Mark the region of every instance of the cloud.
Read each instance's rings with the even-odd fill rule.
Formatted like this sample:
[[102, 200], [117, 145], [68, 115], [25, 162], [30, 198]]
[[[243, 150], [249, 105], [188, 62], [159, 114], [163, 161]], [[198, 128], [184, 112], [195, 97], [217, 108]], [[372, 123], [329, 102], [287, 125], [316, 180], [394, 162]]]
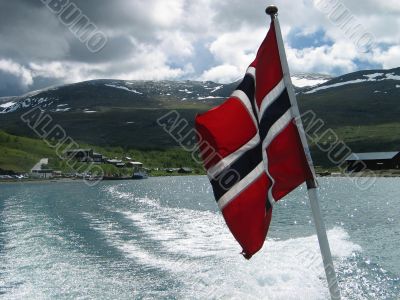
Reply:
[[397, 46], [393, 46], [389, 47], [387, 50], [376, 49], [373, 56], [370, 60], [374, 63], [377, 63], [383, 66], [383, 68], [395, 68], [400, 66], [400, 46], [396, 45]]
[[243, 74], [242, 70], [237, 67], [237, 66], [226, 64], [222, 65], [220, 65], [212, 68], [206, 71], [201, 75], [199, 79], [205, 81], [215, 81], [223, 83], [229, 83], [234, 81], [240, 78]]
[[[390, 68], [400, 66], [398, 46], [400, 35], [397, 29], [400, 25], [400, 12], [396, 1], [381, 2], [368, 0], [361, 6], [358, 1], [350, 0], [343, 2], [339, 1], [307, 0], [296, 2], [296, 9], [292, 9], [293, 1], [283, 0], [276, 3], [280, 9], [279, 16], [289, 64], [292, 72], [316, 72], [337, 75], [358, 70], [362, 66], [375, 66], [379, 68]], [[217, 80], [228, 80], [227, 72], [232, 72], [230, 78], [237, 76], [237, 69], [243, 70], [244, 66], [250, 62], [249, 52], [243, 45], [247, 44], [256, 49], [254, 45], [262, 40], [258, 32], [266, 31], [265, 18], [258, 14], [262, 9], [264, 2], [255, 1], [245, 6], [241, 5], [239, 0], [229, 1], [219, 1], [219, 17], [224, 19], [219, 27], [226, 31], [216, 38], [210, 49], [220, 66], [212, 66], [201, 74], [201, 79]], [[357, 47], [358, 40], [348, 34], [335, 22], [334, 15], [340, 13], [340, 7], [346, 11], [346, 16], [354, 18], [355, 25], [360, 25], [364, 33], [369, 34], [375, 38], [372, 50], [366, 53], [361, 52]], [[320, 9], [320, 2], [337, 3], [330, 15]], [[384, 50], [382, 45], [389, 45], [389, 50]]]
[[232, 82], [242, 77], [249, 64], [253, 61], [258, 47], [263, 39], [265, 33], [265, 29], [254, 29], [247, 26], [244, 26], [236, 31], [235, 31], [222, 34], [216, 38], [216, 40], [208, 45], [208, 49], [218, 64], [217, 66], [213, 66], [202, 73], [199, 79], [227, 83]]
[[364, 53], [362, 57], [357, 51], [356, 46], [350, 42], [344, 40], [331, 45], [326, 45], [314, 47], [310, 47], [301, 49], [292, 48], [288, 45], [286, 45], [286, 52], [289, 64], [292, 72], [307, 72], [311, 71], [324, 74], [342, 74], [351, 72], [357, 70], [357, 65], [354, 61], [361, 57], [366, 61], [369, 56]]
[[2, 59], [0, 59], [0, 69], [3, 73], [7, 73], [14, 76], [19, 79], [21, 85], [25, 87], [29, 87], [33, 83], [33, 79], [31, 71], [21, 65], [10, 60]]
[[[245, 3], [241, 0], [200, 0], [196, 1], [184, 0], [113, 0], [70, 0], [108, 37], [108, 43], [102, 51], [92, 54], [86, 47], [41, 1], [22, 0], [18, 1], [0, 0], [0, 60], [2, 64], [0, 75], [0, 96], [8, 95], [15, 86], [13, 94], [39, 88], [45, 84], [67, 83], [85, 80], [104, 78], [135, 79], [196, 79], [226, 82], [235, 80], [242, 76], [246, 68], [254, 58], [257, 49], [268, 29], [270, 18], [264, 14], [266, 1], [256, 0]], [[355, 44], [318, 4], [326, 0], [307, 0], [297, 1], [295, 7], [292, 0], [276, 0], [291, 72], [320, 72], [336, 75], [357, 70], [362, 66], [369, 65], [386, 68], [399, 66], [400, 10], [397, 0], [378, 1], [366, 0], [361, 4], [355, 0], [339, 1], [364, 29], [375, 36], [375, 45], [369, 53], [358, 53]]]

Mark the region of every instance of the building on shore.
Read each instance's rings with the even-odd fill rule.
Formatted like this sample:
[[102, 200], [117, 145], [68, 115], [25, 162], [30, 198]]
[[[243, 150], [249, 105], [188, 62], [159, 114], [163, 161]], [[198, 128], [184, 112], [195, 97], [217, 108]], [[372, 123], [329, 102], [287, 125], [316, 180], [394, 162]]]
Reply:
[[94, 152], [93, 149], [71, 149], [67, 151], [66, 150], [65, 157], [68, 159], [73, 159], [80, 162], [88, 162], [86, 163], [92, 162], [97, 163], [101, 163], [105, 160], [102, 154]]
[[132, 167], [134, 170], [138, 170], [143, 168], [143, 163], [139, 162], [130, 161], [129, 163], [128, 161], [128, 166]]
[[53, 177], [53, 170], [49, 168], [48, 169], [49, 159], [47, 158], [41, 158], [38, 163], [33, 166], [30, 172], [31, 176], [35, 178], [47, 179]]
[[347, 168], [347, 172], [359, 172], [366, 169], [372, 170], [376, 170], [399, 169], [400, 167], [400, 151], [398, 152], [380, 152], [358, 153], [354, 153], [350, 155], [346, 158]]
[[111, 164], [118, 167], [124, 167], [125, 165], [126, 164], [122, 162], [124, 161], [117, 159], [109, 159], [105, 161], [107, 162], [105, 163]]
[[91, 149], [73, 149], [66, 151], [65, 155], [67, 159], [73, 159], [80, 162], [89, 162], [93, 161], [93, 150]]
[[54, 174], [52, 173], [55, 172], [51, 169], [42, 169], [38, 170], [31, 170], [31, 176], [37, 178], [46, 179], [53, 178]]
[[104, 158], [103, 159], [103, 155], [102, 154], [93, 152], [92, 161], [96, 163], [102, 163]]

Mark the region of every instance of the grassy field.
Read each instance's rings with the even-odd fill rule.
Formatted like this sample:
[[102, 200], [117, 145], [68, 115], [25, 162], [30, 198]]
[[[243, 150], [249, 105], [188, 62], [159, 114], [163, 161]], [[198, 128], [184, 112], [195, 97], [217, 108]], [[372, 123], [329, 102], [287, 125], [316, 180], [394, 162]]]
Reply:
[[46, 145], [46, 143], [42, 141], [24, 137], [20, 137], [8, 134], [3, 131], [0, 131], [0, 168], [6, 170], [12, 170], [18, 172], [24, 172], [28, 171], [37, 163], [40, 158], [47, 157], [51, 158], [55, 156], [54, 151]]

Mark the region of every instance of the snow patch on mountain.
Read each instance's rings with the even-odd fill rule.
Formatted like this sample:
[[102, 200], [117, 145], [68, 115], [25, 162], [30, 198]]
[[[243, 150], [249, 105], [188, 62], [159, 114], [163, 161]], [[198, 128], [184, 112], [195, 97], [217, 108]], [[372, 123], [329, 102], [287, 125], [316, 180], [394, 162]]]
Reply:
[[367, 81], [371, 81], [373, 80], [369, 80], [365, 79], [366, 80], [360, 79], [355, 79], [357, 80], [352, 80], [344, 82], [341, 82], [329, 85], [323, 86], [318, 87], [309, 91], [305, 92], [305, 94], [311, 94], [321, 90], [330, 89], [330, 88], [342, 86], [352, 84], [359, 83]]
[[3, 103], [5, 104], [0, 104], [0, 107], [3, 108], [8, 108], [16, 104], [17, 103], [10, 101], [12, 102]]
[[105, 84], [105, 86], [114, 88], [123, 90], [137, 94], [142, 95], [144, 94], [136, 90], [127, 88], [128, 87], [122, 86], [111, 84]]
[[[22, 108], [32, 108], [40, 105], [41, 109], [44, 109], [51, 107], [55, 101], [58, 101], [58, 99], [54, 97], [49, 98], [47, 97], [34, 98], [34, 97], [23, 98], [23, 96], [21, 97], [14, 97], [12, 101], [7, 102], [0, 105], [0, 113], [2, 114], [14, 112]], [[30, 96], [33, 93], [29, 93]]]
[[323, 74], [311, 73], [295, 73], [297, 74], [292, 74], [291, 78], [293, 85], [299, 88], [310, 87], [311, 87], [322, 84], [332, 79], [332, 77], [328, 75]]
[[213, 89], [211, 89], [213, 90], [209, 92], [212, 93], [213, 93], [223, 88], [223, 85], [219, 85], [221, 86], [218, 86]]
[[221, 99], [225, 97], [217, 96], [207, 96], [205, 97], [199, 97], [196, 99], [200, 100], [215, 99]]
[[367, 79], [371, 80], [376, 79], [376, 78], [384, 75], [384, 73], [374, 73], [372, 74], [368, 74], [362, 76], [369, 78]]
[[316, 86], [317, 85], [322, 84], [328, 81], [328, 79], [313, 79], [301, 78], [294, 76], [291, 78], [294, 86], [301, 88], [302, 87]]
[[390, 74], [386, 74], [386, 79], [393, 80], [400, 80], [400, 75], [396, 75], [395, 73], [388, 73]]
[[53, 111], [55, 112], [67, 112], [71, 110], [72, 109], [68, 107], [66, 108], [58, 108]]
[[185, 89], [183, 90], [181, 89], [177, 91], [182, 92], [184, 92], [188, 94], [192, 94], [194, 92], [187, 90], [189, 89]]

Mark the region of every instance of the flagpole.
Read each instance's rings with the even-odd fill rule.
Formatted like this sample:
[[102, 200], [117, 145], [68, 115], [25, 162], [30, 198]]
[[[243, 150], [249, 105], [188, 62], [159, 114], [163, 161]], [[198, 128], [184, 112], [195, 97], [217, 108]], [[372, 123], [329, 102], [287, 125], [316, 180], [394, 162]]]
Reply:
[[307, 181], [308, 194], [315, 225], [321, 253], [331, 298], [333, 300], [341, 299], [340, 292], [332, 258], [328, 240], [324, 223], [319, 206], [319, 199], [317, 189], [317, 185], [314, 167], [312, 161], [304, 129], [302, 124], [295, 94], [291, 79], [281, 32], [278, 17], [277, 19], [278, 8], [272, 5], [267, 7], [266, 12], [270, 16], [275, 28], [276, 36], [285, 84], [287, 88], [295, 119], [296, 124], [299, 130], [300, 138], [304, 148], [309, 165], [313, 175], [313, 179]]

